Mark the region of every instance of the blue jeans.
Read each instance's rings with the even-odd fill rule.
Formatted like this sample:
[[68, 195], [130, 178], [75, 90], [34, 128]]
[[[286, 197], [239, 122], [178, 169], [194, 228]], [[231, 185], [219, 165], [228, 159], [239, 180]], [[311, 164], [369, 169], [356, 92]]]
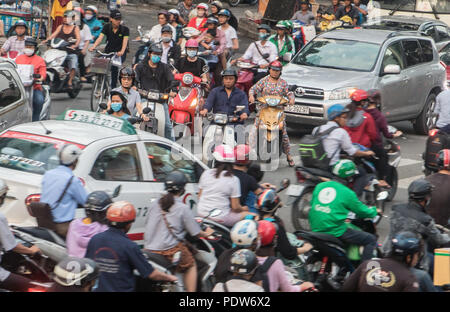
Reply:
[[360, 246], [364, 246], [364, 250], [360, 260], [364, 261], [373, 258], [373, 254], [377, 243], [376, 236], [367, 232], [350, 229], [347, 229], [342, 236], [339, 237], [340, 240], [347, 244], [352, 244]]
[[419, 284], [419, 291], [422, 292], [437, 292], [437, 288], [434, 286], [430, 276], [426, 271], [414, 268], [411, 268], [412, 273], [413, 273], [417, 280]]
[[33, 101], [32, 108], [33, 106], [32, 115], [32, 121], [39, 121], [41, 112], [45, 100], [44, 95], [42, 90], [33, 90]]
[[170, 140], [175, 141], [175, 139], [173, 135], [173, 128], [172, 123], [170, 118], [168, 105], [169, 104], [165, 103], [163, 104], [164, 108], [165, 118], [165, 127], [164, 134], [165, 138], [169, 139]]

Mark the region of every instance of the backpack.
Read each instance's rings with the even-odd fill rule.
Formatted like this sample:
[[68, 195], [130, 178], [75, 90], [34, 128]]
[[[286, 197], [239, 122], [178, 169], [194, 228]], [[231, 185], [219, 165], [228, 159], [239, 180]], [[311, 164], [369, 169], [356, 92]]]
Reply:
[[269, 279], [267, 273], [270, 268], [272, 265], [278, 258], [273, 256], [269, 256], [265, 261], [258, 269], [259, 272], [262, 276], [263, 284], [263, 288], [265, 292], [270, 292], [270, 286]]
[[324, 137], [328, 135], [333, 131], [340, 127], [334, 126], [320, 133], [320, 127], [315, 133], [310, 135], [306, 135], [300, 140], [299, 147], [300, 154], [303, 166], [308, 167], [316, 168], [324, 170], [328, 170], [331, 159], [338, 150], [338, 148], [330, 159], [327, 154], [323, 145], [323, 141]]

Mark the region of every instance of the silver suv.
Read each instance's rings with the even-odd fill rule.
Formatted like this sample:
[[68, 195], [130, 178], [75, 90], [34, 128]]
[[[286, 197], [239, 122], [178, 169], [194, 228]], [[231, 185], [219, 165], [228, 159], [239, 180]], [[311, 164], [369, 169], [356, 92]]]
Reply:
[[350, 103], [350, 95], [354, 89], [379, 89], [382, 97], [382, 110], [389, 122], [411, 120], [417, 133], [425, 135], [433, 123], [433, 112], [436, 96], [445, 88], [446, 78], [444, 65], [440, 63], [439, 56], [433, 39], [415, 32], [366, 29], [340, 29], [323, 33], [307, 44], [283, 70], [283, 77], [295, 92], [296, 104], [286, 109], [287, 122], [311, 125], [317, 125], [326, 122], [326, 110], [332, 105], [338, 103], [345, 105]]

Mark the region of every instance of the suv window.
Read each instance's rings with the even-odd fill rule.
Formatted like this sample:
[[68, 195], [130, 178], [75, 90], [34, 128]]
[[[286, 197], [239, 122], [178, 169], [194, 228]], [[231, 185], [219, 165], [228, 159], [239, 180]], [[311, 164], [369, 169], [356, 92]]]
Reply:
[[429, 62], [433, 61], [433, 47], [431, 42], [427, 40], [419, 40], [421, 48], [422, 48], [422, 58], [423, 62]]
[[5, 70], [0, 70], [0, 109], [7, 107], [7, 106], [16, 102], [21, 99], [21, 94], [20, 89], [10, 72]]
[[420, 63], [421, 63], [421, 52], [420, 47], [417, 41], [415, 40], [404, 40], [403, 43], [404, 52], [406, 61], [406, 66], [409, 67], [414, 66]]
[[136, 181], [143, 180], [141, 170], [136, 144], [130, 144], [128, 145], [124, 145], [108, 149], [102, 152], [98, 157], [91, 171], [90, 175], [96, 180], [115, 181]]
[[386, 50], [382, 63], [382, 70], [388, 65], [399, 65], [401, 69], [404, 69], [405, 67], [402, 50], [403, 49], [400, 41], [397, 41], [389, 46]]
[[146, 150], [152, 167], [154, 181], [159, 182], [163, 182], [168, 174], [174, 170], [178, 170], [184, 173], [188, 179], [188, 182], [193, 183], [197, 183], [203, 170], [201, 166], [194, 161], [188, 159], [184, 159], [183, 154], [179, 153], [170, 146], [159, 143], [145, 143]]
[[450, 40], [449, 32], [447, 27], [442, 25], [435, 26], [436, 28], [437, 34], [438, 32], [438, 37], [437, 42], [445, 41]]

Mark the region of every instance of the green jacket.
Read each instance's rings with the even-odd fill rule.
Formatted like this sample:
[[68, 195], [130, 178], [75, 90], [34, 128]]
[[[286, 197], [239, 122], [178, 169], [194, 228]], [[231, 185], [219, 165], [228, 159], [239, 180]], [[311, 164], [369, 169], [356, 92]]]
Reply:
[[269, 39], [269, 41], [273, 43], [277, 48], [278, 54], [283, 65], [289, 63], [285, 61], [281, 58], [287, 53], [291, 53], [292, 57], [295, 55], [295, 44], [293, 38], [290, 36], [286, 35], [284, 43], [282, 47], [279, 47], [278, 35], [274, 33]]
[[309, 220], [312, 232], [320, 232], [329, 234], [338, 237], [342, 236], [349, 226], [345, 221], [349, 212], [354, 212], [359, 218], [373, 218], [377, 215], [376, 207], [368, 207], [362, 203], [351, 189], [335, 181], [319, 183], [314, 189], [311, 204], [311, 209], [309, 213]]

